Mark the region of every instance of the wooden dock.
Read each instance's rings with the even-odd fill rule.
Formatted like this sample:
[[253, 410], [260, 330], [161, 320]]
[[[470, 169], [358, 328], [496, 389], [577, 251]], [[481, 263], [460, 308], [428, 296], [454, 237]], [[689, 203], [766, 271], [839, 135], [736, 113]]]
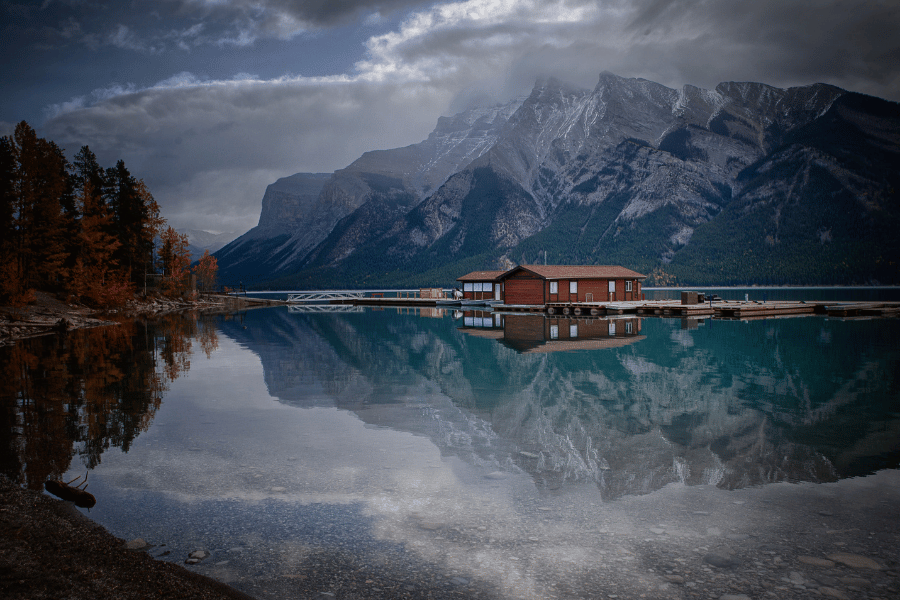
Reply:
[[507, 313], [532, 313], [583, 318], [622, 315], [631, 315], [680, 318], [689, 317], [725, 319], [752, 319], [782, 316], [825, 315], [832, 317], [900, 317], [900, 302], [758, 301], [718, 301], [684, 305], [678, 300], [652, 300], [607, 302], [551, 303], [543, 305], [528, 305], [494, 304], [490, 307], [447, 304], [445, 300], [415, 297], [367, 297], [351, 299], [331, 300], [331, 304], [351, 304], [359, 306], [437, 307], [452, 310], [488, 310]]

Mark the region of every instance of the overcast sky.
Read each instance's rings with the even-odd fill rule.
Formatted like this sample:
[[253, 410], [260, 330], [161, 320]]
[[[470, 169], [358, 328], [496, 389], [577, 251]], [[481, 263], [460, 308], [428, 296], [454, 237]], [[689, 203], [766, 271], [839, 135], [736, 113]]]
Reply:
[[760, 81], [780, 88], [822, 82], [900, 102], [900, 4], [895, 1], [733, 0], [475, 0], [453, 2], [404, 0], [2, 0], [2, 93], [0, 97], [0, 134], [6, 135], [23, 119], [72, 154], [88, 144], [106, 167], [122, 158], [134, 175], [144, 179], [174, 227], [243, 232], [256, 224], [266, 184], [296, 172], [330, 172], [345, 166], [368, 150], [398, 147], [424, 140], [441, 114], [451, 114], [478, 100], [502, 101], [529, 91], [537, 77], [548, 74], [592, 89], [601, 71], [649, 79], [677, 89], [688, 83], [709, 89], [723, 81]]

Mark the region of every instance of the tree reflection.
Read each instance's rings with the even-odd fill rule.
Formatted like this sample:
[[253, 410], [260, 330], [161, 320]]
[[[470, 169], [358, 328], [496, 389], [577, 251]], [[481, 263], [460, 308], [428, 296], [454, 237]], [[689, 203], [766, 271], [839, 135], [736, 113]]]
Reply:
[[209, 356], [218, 346], [214, 317], [194, 313], [171, 315], [150, 321], [126, 321], [116, 326], [77, 330], [68, 334], [24, 340], [0, 352], [0, 440], [0, 470], [11, 479], [32, 489], [41, 489], [45, 480], [58, 477], [69, 469], [73, 458], [78, 455], [88, 470], [99, 464], [103, 452], [113, 446], [128, 451], [137, 436], [148, 429], [171, 382], [189, 370], [193, 338], [198, 338], [203, 351]]

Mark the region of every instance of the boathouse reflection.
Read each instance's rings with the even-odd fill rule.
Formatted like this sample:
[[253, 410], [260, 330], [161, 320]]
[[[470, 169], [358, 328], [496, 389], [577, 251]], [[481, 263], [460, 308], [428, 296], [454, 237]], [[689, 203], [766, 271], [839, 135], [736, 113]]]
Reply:
[[506, 314], [481, 311], [467, 311], [462, 314], [463, 325], [457, 329], [463, 332], [478, 337], [494, 339], [520, 353], [539, 353], [581, 350], [593, 350], [622, 347], [646, 338], [641, 333], [641, 317], [610, 318], [548, 317], [536, 314]]

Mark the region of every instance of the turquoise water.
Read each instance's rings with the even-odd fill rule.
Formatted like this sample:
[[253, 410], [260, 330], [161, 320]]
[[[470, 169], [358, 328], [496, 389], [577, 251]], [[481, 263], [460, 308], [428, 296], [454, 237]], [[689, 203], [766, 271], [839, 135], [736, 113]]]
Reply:
[[[885, 301], [900, 302], [900, 287], [755, 287], [741, 288], [737, 287], [721, 288], [651, 288], [643, 290], [647, 300], [679, 299], [682, 289], [701, 291], [717, 295], [726, 300], [743, 300], [746, 296], [749, 300], [810, 301], [833, 301], [837, 302], [858, 301]], [[285, 291], [248, 291], [249, 296], [272, 299], [285, 300], [291, 292]], [[386, 297], [397, 296], [398, 290], [379, 290]], [[399, 291], [402, 297], [418, 290], [411, 289]], [[366, 295], [372, 295], [370, 290]]]
[[[125, 539], [144, 537], [161, 559], [182, 562], [192, 550], [205, 549], [212, 557], [194, 568], [262, 598], [299, 598], [344, 587], [309, 573], [365, 573], [356, 586], [388, 573], [415, 597], [466, 594], [508, 598], [593, 597], [618, 591], [620, 597], [683, 597], [639, 557], [669, 553], [676, 558], [699, 556], [728, 535], [753, 535], [746, 548], [767, 547], [820, 528], [822, 519], [865, 489], [872, 506], [833, 530], [850, 537], [897, 528], [879, 507], [897, 506], [900, 451], [900, 319], [847, 320], [810, 317], [746, 321], [644, 318], [568, 319], [439, 310], [335, 308], [344, 312], [311, 313], [279, 307], [220, 316], [178, 318], [134, 325], [116, 337], [111, 329], [77, 332], [68, 338], [45, 338], [2, 349], [4, 414], [11, 441], [2, 451], [3, 472], [34, 488], [57, 473], [69, 478], [87, 472], [98, 502], [88, 515]], [[667, 543], [647, 555], [648, 537]], [[573, 564], [586, 575], [573, 582]]]
[[[900, 287], [756, 287], [747, 288], [684, 288], [718, 295], [725, 300], [742, 300], [746, 299], [761, 301], [823, 301], [848, 302], [852, 301], [869, 302], [900, 302]], [[646, 299], [651, 300], [676, 299], [680, 298], [681, 288], [652, 288], [645, 290]]]

